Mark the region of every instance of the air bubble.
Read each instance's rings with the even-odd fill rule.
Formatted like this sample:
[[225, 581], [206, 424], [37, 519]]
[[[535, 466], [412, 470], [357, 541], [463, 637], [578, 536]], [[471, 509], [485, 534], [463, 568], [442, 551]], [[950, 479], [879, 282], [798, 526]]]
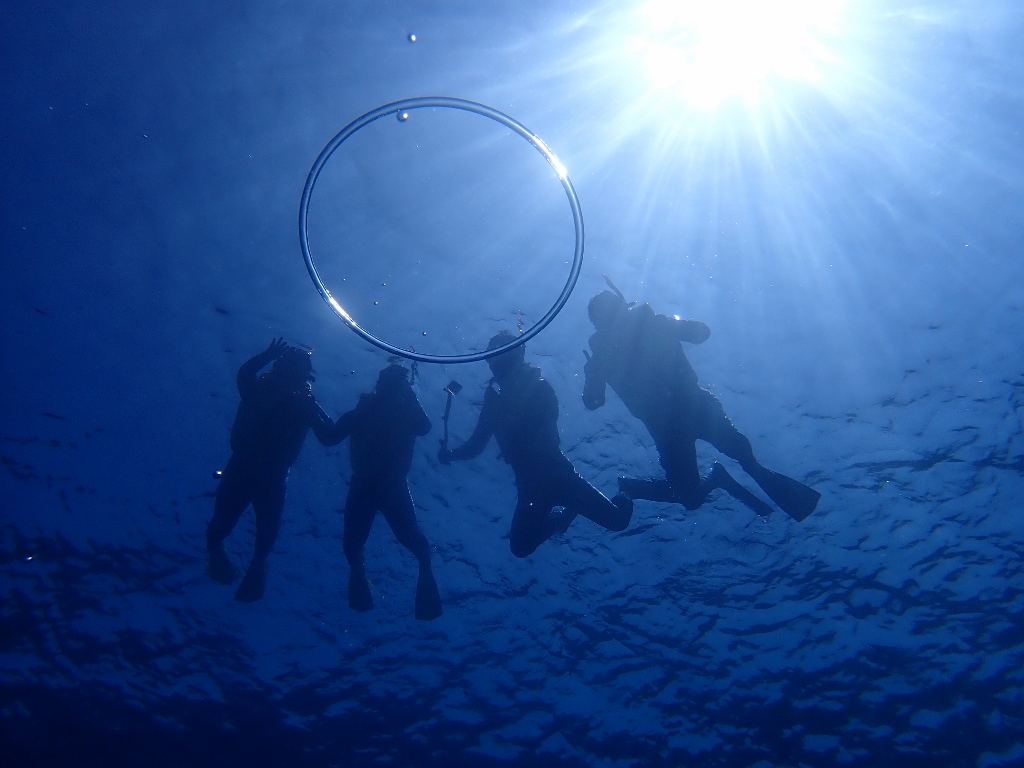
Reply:
[[407, 121], [412, 109], [435, 108], [455, 109], [474, 113], [503, 125], [531, 144], [556, 171], [556, 175], [568, 197], [576, 235], [572, 266], [562, 294], [540, 321], [524, 333], [527, 338], [531, 338], [542, 330], [564, 306], [576, 283], [583, 256], [583, 224], [579, 201], [565, 171], [551, 152], [534, 134], [512, 118], [488, 106], [463, 99], [436, 97], [421, 97], [388, 104], [366, 113], [350, 123], [325, 146], [310, 170], [300, 204], [299, 231], [302, 254], [311, 278], [318, 291], [348, 328], [365, 340], [385, 351], [414, 361], [444, 363], [476, 361], [504, 353], [504, 348], [491, 350], [486, 353], [472, 352], [459, 355], [429, 355], [398, 347], [372, 335], [358, 325], [331, 295], [317, 271], [309, 250], [308, 235], [309, 205], [315, 182], [324, 166], [338, 147], [359, 130], [388, 114], [395, 114], [400, 123]]
[[414, 43], [417, 41], [417, 37], [415, 33], [409, 33], [408, 38], [409, 42]]

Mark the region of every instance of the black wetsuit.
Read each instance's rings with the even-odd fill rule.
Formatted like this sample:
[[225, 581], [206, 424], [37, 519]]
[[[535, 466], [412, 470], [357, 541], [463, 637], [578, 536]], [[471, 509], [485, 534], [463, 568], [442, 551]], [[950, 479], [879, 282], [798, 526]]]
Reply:
[[632, 481], [632, 495], [637, 498], [684, 503], [690, 510], [699, 507], [708, 495], [698, 470], [695, 441], [700, 438], [737, 461], [749, 472], [758, 470], [749, 440], [737, 430], [714, 395], [699, 386], [697, 376], [686, 357], [679, 342], [701, 343], [711, 334], [705, 324], [655, 313], [648, 304], [624, 310], [612, 327], [599, 330], [590, 337], [589, 344], [593, 353], [585, 366], [584, 405], [592, 411], [605, 403], [605, 385], [610, 385], [633, 415], [644, 423], [656, 445], [667, 481]]
[[429, 562], [429, 545], [418, 526], [407, 480], [411, 464], [415, 439], [430, 432], [431, 424], [411, 388], [407, 387], [396, 395], [386, 396], [375, 392], [361, 395], [356, 408], [341, 416], [336, 424], [330, 443], [335, 444], [350, 436], [352, 475], [345, 508], [344, 539], [345, 555], [353, 567], [362, 567], [364, 546], [377, 511], [382, 513], [398, 540], [422, 562], [426, 558]]
[[[504, 459], [513, 470], [518, 491], [518, 500], [511, 526], [510, 543], [512, 553], [518, 557], [527, 557], [555, 533], [562, 532], [578, 513], [611, 530], [624, 530], [630, 517], [577, 474], [573, 466], [560, 450], [557, 422], [559, 408], [556, 393], [536, 367], [524, 363], [518, 365], [500, 385], [500, 390], [490, 385], [485, 392], [484, 403], [475, 431], [466, 442], [448, 454], [455, 461], [479, 456], [493, 435]], [[564, 507], [562, 515], [551, 515], [554, 507]]]
[[223, 472], [215, 497], [215, 510], [207, 530], [208, 546], [219, 547], [235, 526], [246, 507], [251, 503], [255, 512], [257, 533], [253, 561], [260, 562], [269, 554], [279, 530], [284, 505], [287, 473], [299, 454], [308, 430], [312, 429], [322, 443], [330, 437], [331, 421], [316, 402], [308, 381], [295, 388], [288, 387], [273, 371], [258, 377], [259, 371], [275, 358], [269, 350], [252, 358], [242, 365], [237, 376], [237, 385], [241, 399], [232, 428], [230, 441], [233, 452]]
[[403, 381], [400, 385], [361, 395], [356, 408], [341, 416], [335, 425], [330, 443], [335, 444], [349, 437], [352, 475], [345, 507], [343, 548], [350, 567], [349, 604], [355, 610], [366, 611], [374, 606], [365, 574], [364, 548], [377, 512], [383, 515], [400, 543], [412, 552], [419, 564], [415, 611], [416, 619], [432, 620], [442, 613], [440, 596], [431, 569], [429, 544], [418, 525], [407, 479], [411, 466], [415, 440], [429, 432], [432, 426], [411, 387]]

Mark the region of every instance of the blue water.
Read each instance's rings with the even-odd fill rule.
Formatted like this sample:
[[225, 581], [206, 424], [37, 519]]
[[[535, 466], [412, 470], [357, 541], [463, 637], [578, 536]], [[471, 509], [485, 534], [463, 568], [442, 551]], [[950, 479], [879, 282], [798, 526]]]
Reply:
[[[0, 429], [0, 738], [5, 766], [1004, 766], [1024, 764], [1024, 437], [1024, 260], [1024, 58], [1024, 7], [1012, 0], [971, 3], [847, 0], [839, 26], [822, 38], [831, 55], [818, 80], [772, 80], [753, 102], [737, 96], [708, 109], [653, 86], [636, 60], [633, 6], [625, 3], [64, 3], [14, 0], [0, 13], [0, 246], [3, 252]], [[440, 468], [435, 458], [447, 380], [465, 385], [451, 408], [454, 440], [470, 435], [488, 376], [485, 364], [419, 366], [416, 389], [435, 429], [418, 442], [410, 482], [446, 611], [430, 624], [411, 618], [416, 563], [378, 519], [366, 551], [376, 610], [362, 615], [347, 608], [341, 536], [349, 453], [308, 442], [290, 475], [288, 499], [263, 601], [245, 606], [206, 575], [204, 532], [236, 405], [236, 369], [277, 335], [313, 346], [318, 401], [335, 417], [371, 387], [387, 356], [346, 329], [310, 284], [297, 241], [298, 201], [311, 164], [330, 137], [359, 115], [389, 101], [426, 94], [474, 99], [510, 114], [546, 140], [568, 170], [586, 218], [586, 255], [578, 286], [559, 317], [526, 347], [560, 397], [562, 447], [584, 477], [610, 495], [618, 475], [658, 471], [652, 441], [616, 398], [592, 414], [581, 404], [587, 301], [610, 275], [629, 297], [710, 325], [712, 339], [686, 354], [765, 464], [821, 491], [819, 510], [800, 524], [777, 512], [764, 521], [721, 493], [697, 511], [640, 501], [629, 530], [613, 535], [582, 519], [524, 561], [511, 557], [506, 539], [516, 490], [493, 445], [478, 460]], [[525, 142], [481, 118], [435, 111], [371, 125], [331, 160], [311, 212], [311, 241], [331, 288], [371, 331], [436, 354], [479, 350], [494, 330], [535, 323], [562, 289], [573, 245], [570, 207], [550, 167]], [[237, 564], [252, 550], [251, 512], [227, 542]], [[703, 469], [717, 457], [702, 444]]]

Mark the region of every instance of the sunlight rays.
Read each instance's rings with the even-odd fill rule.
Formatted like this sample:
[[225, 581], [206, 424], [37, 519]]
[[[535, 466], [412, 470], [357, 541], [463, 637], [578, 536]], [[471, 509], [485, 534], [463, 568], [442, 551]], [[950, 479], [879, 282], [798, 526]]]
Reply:
[[630, 46], [641, 61], [654, 88], [670, 97], [680, 97], [695, 105], [712, 108], [734, 96], [756, 102], [771, 79], [818, 82], [822, 76], [822, 65], [833, 58], [823, 37], [838, 31], [843, 0], [721, 0], [713, 4], [696, 0], [649, 0], [639, 7], [637, 33], [633, 35]]
[[[521, 75], [543, 96], [552, 126], [564, 114], [573, 116], [551, 133], [553, 144], [574, 173], [587, 217], [587, 255], [596, 262], [590, 274], [611, 273], [631, 296], [672, 303], [744, 333], [756, 349], [761, 328], [819, 328], [813, 343], [852, 366], [851, 381], [867, 360], [900, 358], [901, 340], [886, 330], [907, 299], [890, 286], [913, 283], [920, 264], [946, 264], [971, 238], [956, 227], [955, 185], [1014, 176], [1016, 166], [989, 167], [977, 144], [986, 125], [987, 64], [975, 54], [1001, 42], [999, 19], [944, 5], [923, 17], [917, 7], [894, 8], [883, 0], [722, 2], [641, 2], [626, 4], [607, 2], [566, 18], [546, 42], [547, 57], [539, 56]], [[958, 81], [954, 54], [974, 67], [972, 87], [948, 88]], [[866, 318], [853, 334], [842, 323], [849, 317]], [[897, 303], [878, 312], [881, 295]], [[1001, 129], [994, 135], [1007, 142], [1010, 134]]]

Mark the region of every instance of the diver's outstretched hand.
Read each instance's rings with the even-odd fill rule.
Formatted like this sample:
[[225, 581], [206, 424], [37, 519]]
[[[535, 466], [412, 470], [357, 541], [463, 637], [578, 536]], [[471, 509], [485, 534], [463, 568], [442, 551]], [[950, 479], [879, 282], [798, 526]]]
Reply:
[[289, 348], [289, 344], [284, 341], [283, 337], [279, 337], [273, 339], [268, 348], [267, 352], [272, 355], [273, 359], [279, 359]]

